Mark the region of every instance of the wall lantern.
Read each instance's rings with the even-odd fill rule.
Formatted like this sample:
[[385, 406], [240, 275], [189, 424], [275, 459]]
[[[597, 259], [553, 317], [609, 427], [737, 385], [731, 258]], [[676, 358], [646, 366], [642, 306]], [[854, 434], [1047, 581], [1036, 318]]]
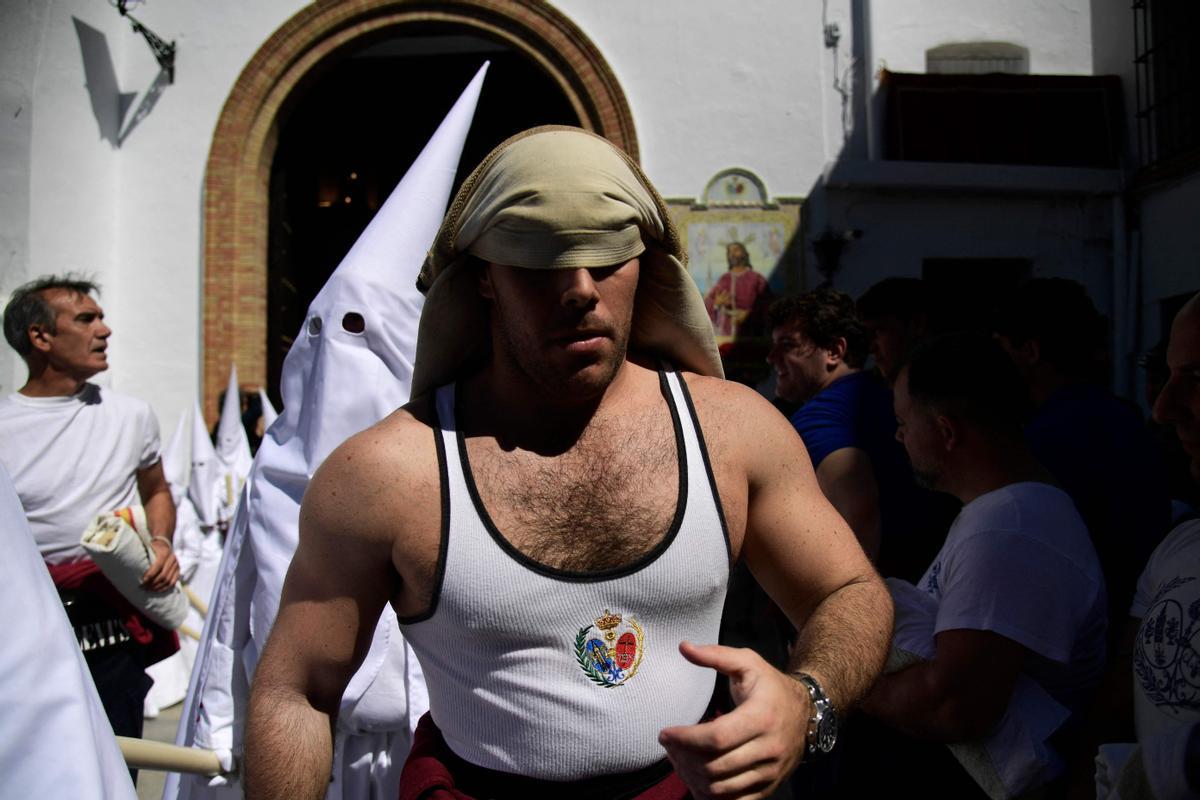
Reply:
[[[150, 47], [160, 68], [166, 72], [168, 84], [173, 84], [174, 78], [174, 62], [176, 50], [175, 41], [167, 42], [145, 26], [128, 12], [131, 0], [109, 0], [117, 9], [122, 17], [127, 18], [130, 22], [134, 33], [142, 35]], [[137, 0], [131, 1], [136, 4]]]

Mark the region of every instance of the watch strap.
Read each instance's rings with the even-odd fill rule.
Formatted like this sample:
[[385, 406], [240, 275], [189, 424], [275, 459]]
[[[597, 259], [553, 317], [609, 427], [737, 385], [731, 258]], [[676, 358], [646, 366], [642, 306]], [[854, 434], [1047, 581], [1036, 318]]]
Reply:
[[809, 695], [811, 703], [811, 709], [808, 722], [805, 748], [807, 756], [816, 756], [826, 754], [832, 747], [832, 742], [827, 746], [823, 746], [820, 735], [822, 723], [827, 721], [828, 716], [836, 718], [836, 713], [832, 704], [817, 680], [808, 673], [800, 672], [791, 673], [805, 688]]

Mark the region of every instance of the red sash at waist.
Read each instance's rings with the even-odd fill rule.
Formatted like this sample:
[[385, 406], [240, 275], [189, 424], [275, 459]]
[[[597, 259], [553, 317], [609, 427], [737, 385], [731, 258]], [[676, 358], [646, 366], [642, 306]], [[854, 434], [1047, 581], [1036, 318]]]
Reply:
[[158, 625], [144, 616], [108, 581], [93, 560], [86, 559], [81, 561], [65, 564], [45, 564], [56, 587], [61, 590], [71, 590], [80, 594], [83, 603], [96, 602], [107, 606], [119, 620], [132, 640], [142, 647], [146, 667], [170, 656], [179, 649], [177, 634]]
[[665, 760], [638, 771], [567, 782], [545, 781], [481, 768], [464, 761], [451, 751], [430, 715], [426, 713], [420, 720], [414, 735], [413, 745], [401, 774], [399, 800], [476, 800], [482, 798], [560, 797], [581, 800], [686, 800], [691, 796], [684, 783]]

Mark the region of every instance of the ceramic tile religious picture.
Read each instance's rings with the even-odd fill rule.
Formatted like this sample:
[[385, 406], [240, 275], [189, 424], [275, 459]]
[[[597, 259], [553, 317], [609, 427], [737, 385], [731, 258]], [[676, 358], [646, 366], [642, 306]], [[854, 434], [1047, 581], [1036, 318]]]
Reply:
[[765, 371], [765, 357], [768, 344], [767, 308], [776, 297], [798, 291], [801, 273], [796, 239], [800, 226], [800, 202], [794, 200], [760, 203], [714, 204], [685, 200], [667, 201], [689, 254], [689, 272], [703, 297], [729, 377], [754, 384]]

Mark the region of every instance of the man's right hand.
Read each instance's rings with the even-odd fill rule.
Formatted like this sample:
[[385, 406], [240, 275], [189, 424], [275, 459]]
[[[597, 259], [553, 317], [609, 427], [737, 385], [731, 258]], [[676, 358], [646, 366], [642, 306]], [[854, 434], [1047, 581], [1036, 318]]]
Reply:
[[159, 592], [169, 590], [178, 582], [180, 574], [180, 565], [169, 542], [162, 538], [153, 538], [151, 542], [151, 549], [157, 557], [141, 579], [142, 587], [153, 592]]
[[659, 740], [680, 777], [697, 798], [740, 798], [744, 800], [767, 797], [800, 763], [806, 740], [811, 701], [807, 692], [799, 682], [775, 669], [752, 650], [713, 645], [700, 646], [685, 642], [680, 645], [680, 652], [692, 663], [712, 668], [729, 677], [732, 696], [737, 708], [716, 719], [694, 725], [668, 728], [660, 733]]

